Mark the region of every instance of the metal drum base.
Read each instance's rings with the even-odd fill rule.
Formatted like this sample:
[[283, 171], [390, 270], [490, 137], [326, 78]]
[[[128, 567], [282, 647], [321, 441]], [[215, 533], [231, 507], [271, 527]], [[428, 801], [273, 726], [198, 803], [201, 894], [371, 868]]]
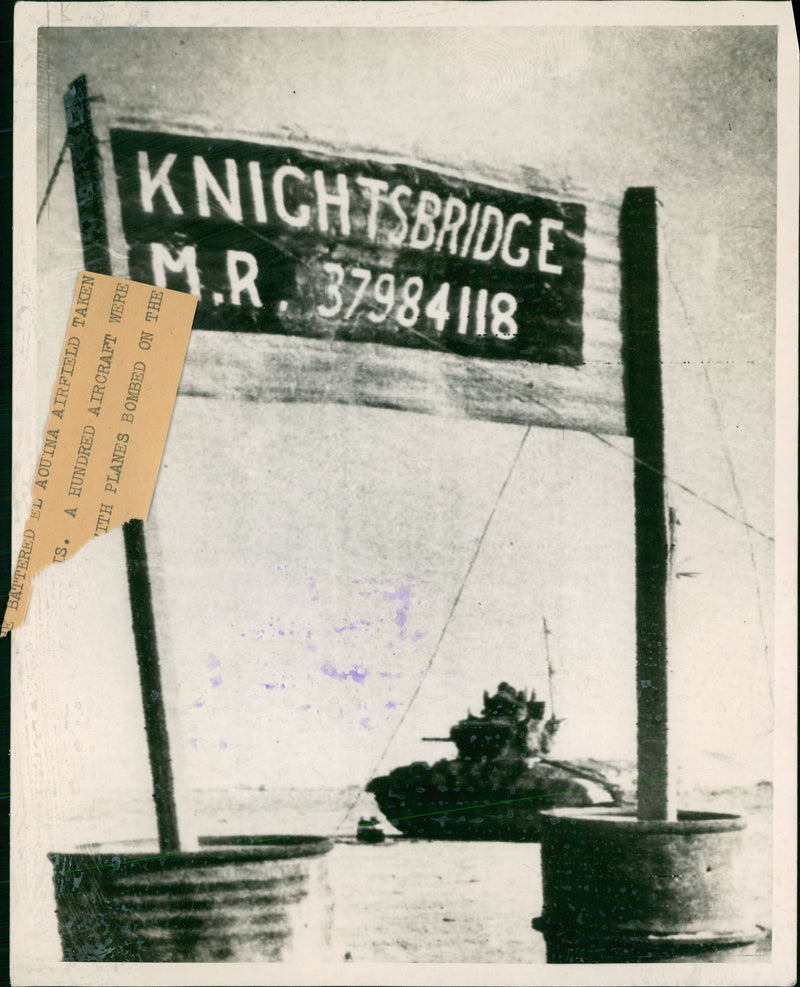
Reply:
[[546, 938], [548, 963], [609, 962], [673, 962], [683, 957], [719, 958], [720, 951], [740, 951], [767, 936], [748, 913], [748, 878], [741, 837], [746, 825], [739, 816], [718, 813], [680, 812], [676, 821], [641, 820], [625, 809], [554, 810], [542, 813], [542, 837], [543, 915], [532, 923]]
[[86, 962], [194, 962], [283, 960], [301, 937], [307, 938], [320, 875], [321, 859], [333, 846], [326, 838], [294, 836], [200, 838], [198, 851], [179, 853], [136, 852], [129, 846], [120, 853], [93, 847], [78, 852], [48, 854], [53, 864], [58, 922], [64, 960]]

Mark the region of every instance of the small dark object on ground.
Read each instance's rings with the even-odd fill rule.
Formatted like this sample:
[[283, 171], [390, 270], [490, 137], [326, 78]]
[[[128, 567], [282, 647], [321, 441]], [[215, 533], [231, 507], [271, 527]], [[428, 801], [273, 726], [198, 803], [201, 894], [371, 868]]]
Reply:
[[358, 841], [368, 843], [382, 843], [385, 839], [385, 835], [379, 824], [379, 820], [374, 816], [369, 819], [360, 818], [358, 823], [356, 836]]

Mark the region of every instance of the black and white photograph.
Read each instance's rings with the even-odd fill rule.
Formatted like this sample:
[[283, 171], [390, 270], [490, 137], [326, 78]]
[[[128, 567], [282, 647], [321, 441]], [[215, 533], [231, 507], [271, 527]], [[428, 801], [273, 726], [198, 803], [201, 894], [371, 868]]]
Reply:
[[[796, 973], [796, 682], [797, 42], [790, 3], [37, 3], [17, 4], [15, 39], [15, 321], [11, 603], [20, 597], [31, 502], [59, 454], [76, 481], [92, 445], [52, 429], [52, 413], [70, 386], [70, 329], [85, 285], [116, 278], [110, 322], [119, 323], [130, 281], [198, 299], [176, 396], [160, 373], [157, 322], [144, 321], [121, 415], [101, 421], [99, 404], [116, 368], [108, 334], [98, 343], [88, 420], [117, 434], [94, 538], [36, 573], [25, 620], [12, 631], [11, 972], [13, 984], [629, 983], [792, 984]], [[130, 434], [161, 457], [149, 510], [131, 518], [114, 504]], [[138, 406], [145, 379], [174, 403], [163, 448]]]

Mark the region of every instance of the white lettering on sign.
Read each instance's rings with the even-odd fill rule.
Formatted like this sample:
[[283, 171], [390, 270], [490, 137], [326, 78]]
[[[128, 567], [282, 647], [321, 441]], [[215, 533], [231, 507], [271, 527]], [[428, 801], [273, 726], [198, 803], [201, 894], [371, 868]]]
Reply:
[[516, 256], [512, 256], [510, 250], [511, 240], [513, 236], [515, 227], [520, 223], [528, 227], [532, 224], [529, 217], [522, 213], [514, 213], [507, 223], [501, 249], [501, 256], [503, 260], [508, 266], [515, 267], [523, 267], [528, 263], [529, 257], [529, 251], [527, 247], [519, 247]]
[[369, 239], [374, 242], [377, 237], [377, 221], [379, 205], [381, 201], [381, 195], [385, 195], [389, 187], [387, 181], [358, 175], [354, 181], [364, 190], [369, 202], [369, 210], [367, 224], [367, 234]]
[[466, 220], [467, 209], [464, 203], [454, 196], [450, 196], [446, 203], [443, 217], [436, 243], [436, 250], [441, 251], [446, 237], [448, 237], [449, 246], [448, 251], [453, 256], [457, 250], [457, 238], [458, 232]]
[[177, 215], [182, 215], [183, 211], [176, 197], [169, 181], [169, 172], [177, 157], [174, 153], [167, 155], [154, 176], [150, 173], [148, 152], [144, 151], [138, 151], [138, 160], [142, 207], [146, 212], [153, 213], [153, 199], [155, 192], [161, 189], [172, 212]]
[[159, 243], [151, 243], [152, 265], [156, 284], [160, 287], [166, 287], [167, 283], [166, 272], [179, 273], [185, 273], [187, 278], [189, 293], [200, 296], [200, 279], [197, 265], [196, 250], [194, 246], [188, 245], [182, 248], [177, 257], [173, 258], [168, 248]]
[[327, 232], [329, 228], [328, 215], [328, 205], [333, 206], [339, 209], [340, 218], [339, 223], [341, 233], [346, 236], [350, 234], [350, 222], [349, 213], [350, 201], [346, 175], [338, 172], [335, 177], [337, 189], [336, 194], [328, 192], [324, 172], [320, 169], [316, 169], [313, 174], [318, 206], [318, 223], [320, 232]]
[[[339, 263], [327, 262], [322, 267], [330, 279], [325, 287], [325, 301], [317, 306], [317, 312], [326, 319], [353, 319], [364, 309], [369, 320], [378, 325], [392, 315], [398, 325], [411, 329], [425, 319], [440, 335], [453, 314], [457, 320], [458, 334], [465, 336], [486, 336], [488, 332], [497, 339], [509, 340], [515, 338], [518, 328], [515, 318], [517, 302], [513, 295], [503, 291], [490, 294], [487, 289], [479, 289], [473, 302], [471, 288], [463, 286], [457, 303], [450, 309], [451, 284], [447, 282], [431, 285], [415, 274], [401, 281], [391, 272], [382, 272], [373, 282], [373, 272], [365, 268], [343, 268]], [[352, 281], [357, 283], [354, 291], [351, 285]]]
[[[258, 268], [256, 259], [250, 252], [227, 250], [227, 270], [231, 295], [230, 299], [231, 303], [237, 305], [241, 304], [240, 299], [243, 292], [247, 292], [251, 304], [256, 307], [263, 307], [255, 284]], [[245, 269], [240, 272], [240, 264]]]
[[284, 179], [289, 176], [301, 181], [306, 177], [300, 168], [290, 165], [285, 165], [276, 169], [273, 178], [273, 195], [277, 214], [282, 221], [291, 227], [302, 228], [308, 225], [310, 218], [310, 210], [308, 205], [301, 205], [297, 214], [290, 214], [285, 204]]
[[541, 272], [561, 275], [563, 268], [559, 265], [550, 263], [547, 259], [554, 247], [549, 238], [551, 230], [563, 230], [563, 224], [560, 220], [548, 219], [546, 218], [541, 221], [540, 230], [540, 241], [538, 265]]
[[409, 246], [418, 249], [427, 249], [433, 244], [436, 234], [434, 222], [441, 212], [441, 201], [438, 195], [423, 189], [420, 193], [413, 226], [409, 238]]
[[468, 256], [469, 251], [477, 224], [480, 211], [480, 203], [476, 203], [471, 210], [469, 222], [459, 256], [463, 258]]
[[253, 200], [256, 220], [260, 223], [267, 223], [267, 217], [262, 176], [260, 163], [257, 161], [250, 161], [248, 165], [250, 180], [250, 187]]
[[[349, 176], [342, 172], [327, 173], [318, 167], [309, 172], [294, 164], [277, 166], [268, 185], [277, 221], [289, 227], [350, 236], [353, 228], [354, 196], [359, 199], [361, 213], [366, 215], [364, 234], [369, 242], [446, 254], [487, 264], [496, 258], [509, 268], [533, 267], [541, 273], [561, 275], [564, 267], [559, 261], [559, 245], [553, 236], [564, 229], [563, 221], [543, 216], [535, 225], [531, 217], [520, 211], [508, 216], [496, 205], [476, 201], [470, 208], [457, 196], [450, 195], [444, 200], [435, 192], [424, 188], [414, 191], [403, 183], [390, 188], [385, 180], [363, 175]], [[224, 158], [225, 180], [223, 185], [201, 154], [192, 156], [194, 202], [179, 202], [169, 176], [179, 156], [168, 152], [153, 173], [147, 152], [138, 152], [141, 205], [145, 212], [154, 213], [160, 193], [172, 214], [211, 217], [212, 201], [230, 220], [268, 225], [270, 213], [260, 161], [246, 161], [248, 194], [245, 198], [251, 214], [246, 216], [240, 189], [239, 164], [233, 157]]]
[[228, 187], [227, 195], [223, 190], [206, 163], [200, 155], [194, 155], [193, 164], [197, 193], [199, 211], [201, 216], [206, 217], [211, 215], [208, 198], [209, 190], [213, 193], [216, 199], [228, 217], [238, 222], [242, 221], [238, 175], [235, 161], [229, 158], [225, 160], [226, 175]]
[[405, 211], [400, 203], [400, 197], [410, 197], [412, 193], [411, 189], [403, 183], [394, 188], [389, 197], [389, 203], [395, 215], [400, 222], [400, 226], [398, 230], [390, 230], [388, 234], [389, 243], [397, 247], [402, 244], [408, 232], [408, 224]]
[[492, 259], [499, 245], [503, 229], [503, 215], [497, 207], [488, 204], [483, 211], [480, 229], [472, 255], [474, 260], [487, 261]]

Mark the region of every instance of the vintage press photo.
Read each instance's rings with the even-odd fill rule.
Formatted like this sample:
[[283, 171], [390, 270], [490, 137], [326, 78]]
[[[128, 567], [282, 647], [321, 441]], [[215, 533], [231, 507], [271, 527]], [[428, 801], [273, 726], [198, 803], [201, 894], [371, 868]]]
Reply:
[[[69, 561], [39, 574], [25, 625], [14, 632], [12, 971], [15, 983], [366, 982], [574, 982], [577, 963], [585, 982], [670, 982], [672, 961], [694, 982], [789, 983], [793, 930], [786, 830], [792, 787], [791, 574], [780, 567], [787, 483], [774, 477], [786, 447], [784, 366], [793, 364], [793, 329], [775, 284], [787, 283], [778, 221], [797, 206], [780, 152], [779, 71], [794, 41], [787, 4], [746, 4], [665, 6], [607, 4], [602, 18], [582, 5], [347, 5], [19, 5], [18, 183], [15, 551], [20, 537], [80, 270], [196, 294], [198, 308], [149, 517], [101, 534]], [[600, 819], [587, 833], [551, 809]], [[669, 906], [631, 899], [630, 882]], [[137, 382], [121, 429], [135, 426]]]

